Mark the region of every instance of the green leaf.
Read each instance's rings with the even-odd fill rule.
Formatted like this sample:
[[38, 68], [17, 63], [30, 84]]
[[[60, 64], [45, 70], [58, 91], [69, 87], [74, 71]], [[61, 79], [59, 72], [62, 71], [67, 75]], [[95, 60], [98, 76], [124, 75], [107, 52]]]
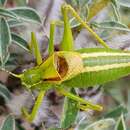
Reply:
[[[74, 124], [75, 121], [78, 113], [78, 106], [77, 108], [78, 103], [73, 100], [66, 97], [65, 96], [64, 106], [61, 120], [60, 127], [63, 128], [68, 128], [73, 124]], [[70, 92], [74, 94], [76, 94], [75, 90], [73, 89], [71, 89]]]
[[9, 101], [11, 99], [11, 95], [8, 89], [7, 88], [7, 87], [0, 83], [0, 96], [1, 96], [6, 100], [4, 101]]
[[116, 21], [120, 21], [120, 14], [119, 9], [120, 7], [117, 0], [111, 0], [112, 3], [111, 3], [113, 10], [114, 17]]
[[7, 0], [0, 0], [0, 6], [2, 6], [6, 4]]
[[126, 127], [124, 119], [123, 114], [122, 114], [118, 121], [116, 125], [115, 130], [126, 130]]
[[23, 6], [27, 4], [28, 2], [28, 0], [15, 0], [18, 7], [19, 6]]
[[122, 6], [130, 8], [130, 1], [128, 0], [118, 0], [118, 3]]
[[[80, 17], [85, 21], [87, 18], [89, 13], [89, 9], [87, 4], [85, 5], [81, 8], [80, 15]], [[69, 19], [71, 20], [69, 21], [71, 26], [71, 28], [73, 28], [77, 27], [81, 25], [81, 23], [79, 23], [75, 18], [71, 18], [73, 19]]]
[[100, 121], [94, 122], [94, 123], [90, 125], [86, 128], [83, 130], [113, 130], [115, 125], [115, 120], [111, 118], [107, 118], [109, 119], [98, 120]]
[[83, 6], [89, 2], [89, 0], [67, 0], [65, 1], [73, 7], [78, 8], [84, 7]]
[[112, 3], [117, 9], [119, 5], [118, 6], [118, 1], [116, 0], [111, 0]]
[[110, 117], [108, 118], [114, 118], [119, 117], [122, 113], [125, 114], [128, 112], [127, 108], [125, 106], [121, 105], [117, 107], [111, 110], [111, 111], [104, 115], [105, 119], [106, 118]]
[[9, 59], [10, 57], [10, 53], [8, 52], [4, 60], [3, 65], [5, 65]]
[[9, 27], [15, 27], [20, 26], [24, 24], [22, 21], [13, 19], [11, 19], [7, 21], [9, 25]]
[[119, 22], [113, 21], [104, 21], [106, 22], [96, 23], [98, 22], [94, 22], [93, 21], [92, 26], [100, 29], [104, 29], [117, 30], [130, 32], [130, 29], [125, 25]]
[[[18, 123], [20, 122], [15, 122], [16, 124], [16, 130], [25, 130], [25, 128], [21, 125], [23, 124]], [[37, 130], [38, 130], [38, 129], [37, 128]]]
[[41, 21], [40, 17], [34, 9], [27, 7], [17, 7], [19, 8], [15, 8], [11, 9], [12, 12], [16, 14], [19, 19], [25, 21], [39, 23], [41, 23]]
[[90, 8], [89, 9], [89, 17], [88, 15], [87, 21], [89, 21], [95, 16], [104, 8], [108, 5], [109, 2], [111, 2], [111, 0], [97, 0], [99, 1], [94, 1]]
[[47, 130], [62, 130], [64, 129], [58, 128], [50, 128]]
[[9, 117], [8, 115], [0, 128], [0, 130], [15, 130], [15, 121], [12, 115], [9, 115]]
[[16, 14], [6, 9], [2, 8], [0, 8], [0, 15], [4, 16], [5, 17], [9, 17], [15, 19], [17, 19], [17, 16], [15, 15]]
[[8, 53], [8, 47], [11, 42], [11, 36], [9, 27], [7, 21], [3, 18], [1, 18], [0, 21], [0, 59], [2, 64], [3, 64], [6, 57]]
[[27, 41], [23, 39], [23, 38], [18, 35], [14, 33], [11, 33], [12, 40], [13, 42], [27, 51], [29, 51], [29, 47]]

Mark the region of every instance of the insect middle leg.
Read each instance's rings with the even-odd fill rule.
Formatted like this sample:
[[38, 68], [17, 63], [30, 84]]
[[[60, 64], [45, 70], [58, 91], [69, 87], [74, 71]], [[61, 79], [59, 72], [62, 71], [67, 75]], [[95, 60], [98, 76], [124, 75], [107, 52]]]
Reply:
[[31, 114], [29, 114], [27, 110], [25, 109], [27, 108], [22, 108], [22, 112], [24, 117], [30, 122], [32, 122], [36, 116], [38, 111], [38, 109], [39, 109], [44, 97], [45, 93], [45, 91], [41, 91], [38, 96], [33, 108]]

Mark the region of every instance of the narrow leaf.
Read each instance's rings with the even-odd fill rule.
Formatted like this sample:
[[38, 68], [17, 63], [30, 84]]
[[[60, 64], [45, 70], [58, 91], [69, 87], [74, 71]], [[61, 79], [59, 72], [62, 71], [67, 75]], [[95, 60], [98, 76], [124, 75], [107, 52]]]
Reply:
[[126, 127], [124, 119], [123, 114], [122, 114], [118, 121], [116, 125], [115, 130], [126, 130]]
[[98, 120], [100, 121], [94, 122], [94, 123], [90, 125], [85, 129], [83, 130], [113, 130], [115, 125], [115, 120], [111, 118], [107, 118], [109, 119]]
[[93, 5], [89, 8], [89, 15], [87, 19], [87, 21], [89, 21], [100, 12], [103, 8], [107, 6], [110, 1], [111, 3], [111, 0], [102, 0], [98, 1], [97, 2], [95, 1]]
[[15, 130], [15, 121], [12, 115], [11, 115], [7, 116], [7, 117], [3, 123], [0, 129], [1, 130]]
[[27, 41], [23, 39], [23, 38], [18, 35], [14, 33], [11, 33], [12, 40], [13, 42], [27, 51], [29, 51], [29, 47]]
[[118, 3], [122, 6], [130, 8], [130, 1], [128, 0], [118, 0]]
[[6, 9], [2, 8], [0, 8], [0, 15], [5, 16], [3, 17], [8, 17], [12, 18], [17, 19], [17, 16], [15, 15], [16, 14]]
[[7, 21], [3, 18], [1, 18], [0, 21], [0, 57], [1, 63], [4, 63], [4, 60], [6, 56], [8, 53], [8, 47], [11, 42], [11, 36], [9, 27]]
[[[86, 20], [87, 16], [88, 18], [89, 13], [89, 9], [87, 4], [85, 5], [81, 8], [80, 15], [80, 17], [84, 20]], [[71, 20], [69, 21], [71, 26], [71, 28], [75, 28], [81, 26], [81, 22], [80, 24], [75, 18], [71, 18], [73, 19], [69, 19]], [[84, 13], [83, 14], [83, 12], [84, 12]]]
[[24, 24], [22, 21], [14, 19], [11, 19], [7, 21], [9, 25], [9, 27], [15, 27], [20, 26]]
[[11, 99], [11, 95], [8, 89], [7, 88], [7, 87], [0, 83], [0, 96], [2, 96], [5, 100], [6, 101], [10, 100]]
[[8, 52], [4, 60], [3, 65], [5, 65], [9, 59], [10, 57], [10, 53]]
[[19, 19], [26, 21], [38, 23], [41, 23], [41, 21], [40, 17], [34, 9], [27, 7], [18, 7], [20, 8], [15, 8], [11, 9], [12, 12], [16, 14]]
[[28, 2], [28, 0], [15, 0], [17, 5], [19, 6], [23, 6], [27, 4]]
[[119, 22], [113, 21], [104, 21], [106, 22], [96, 23], [98, 22], [94, 22], [93, 21], [92, 26], [100, 29], [105, 29], [116, 30], [125, 31], [129, 32], [130, 31], [129, 27], [128, 29], [127, 26]]
[[7, 0], [0, 0], [0, 6], [2, 6], [6, 4]]
[[114, 17], [116, 21], [120, 21], [120, 15], [119, 8], [117, 0], [112, 0], [112, 4], [110, 5], [112, 5]]
[[112, 3], [117, 9], [119, 5], [118, 6], [118, 1], [116, 0], [111, 0]]
[[58, 128], [50, 128], [47, 130], [62, 130], [64, 129]]
[[108, 118], [114, 118], [119, 117], [122, 113], [125, 114], [128, 112], [127, 108], [122, 105], [121, 105], [117, 107], [111, 110], [111, 111], [104, 115], [105, 119], [106, 118], [110, 117]]
[[25, 130], [24, 126], [21, 126], [23, 125], [18, 122], [14, 122], [16, 123], [16, 130]]
[[[70, 99], [66, 97], [64, 102], [64, 106], [61, 120], [61, 128], [68, 128], [73, 124], [74, 124], [75, 121], [78, 113], [78, 109], [77, 105], [78, 103], [73, 100]], [[72, 89], [68, 92], [72, 92], [70, 93], [76, 94], [74, 89]]]

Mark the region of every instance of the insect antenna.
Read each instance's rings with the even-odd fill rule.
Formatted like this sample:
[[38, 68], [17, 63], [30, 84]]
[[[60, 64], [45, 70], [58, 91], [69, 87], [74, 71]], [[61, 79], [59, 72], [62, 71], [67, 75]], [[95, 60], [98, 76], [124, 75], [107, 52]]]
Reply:
[[9, 71], [4, 68], [0, 68], [0, 70], [5, 72], [17, 78], [21, 78], [22, 76], [22, 74], [17, 75], [19, 74], [15, 74]]

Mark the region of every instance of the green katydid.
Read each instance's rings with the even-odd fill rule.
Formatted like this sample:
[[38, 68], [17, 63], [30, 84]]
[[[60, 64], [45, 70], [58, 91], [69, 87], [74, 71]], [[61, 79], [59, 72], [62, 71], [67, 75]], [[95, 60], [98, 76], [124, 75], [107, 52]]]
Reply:
[[[21, 79], [23, 85], [30, 89], [39, 89], [40, 91], [34, 106], [31, 114], [30, 115], [24, 107], [23, 112], [24, 114], [29, 121], [33, 121], [43, 98], [46, 91], [52, 88], [54, 88], [64, 95], [80, 103], [79, 108], [85, 110], [85, 109], [102, 110], [102, 106], [93, 104], [92, 103], [81, 98], [66, 91], [65, 88], [70, 87], [68, 88], [75, 87], [87, 87], [99, 84], [103, 84], [110, 81], [120, 78], [129, 74], [130, 72], [130, 52], [110, 49], [104, 41], [84, 22], [70, 5], [62, 5], [62, 10], [64, 25], [64, 30], [63, 39], [61, 43], [61, 51], [58, 52], [54, 52], [54, 33], [55, 27], [58, 22], [52, 22], [50, 26], [50, 33], [49, 52], [49, 56], [45, 62], [42, 62], [42, 58], [39, 49], [35, 35], [32, 32], [31, 38], [32, 40], [30, 45], [31, 49], [34, 53], [37, 62], [37, 66], [33, 68], [27, 70], [21, 74], [17, 75], [7, 71], [7, 72], [16, 77]], [[79, 50], [74, 50], [73, 43], [73, 38], [70, 25], [69, 24], [68, 15], [68, 11], [72, 13], [72, 14], [81, 24], [84, 27], [97, 39], [99, 43], [106, 48], [83, 49]]]

